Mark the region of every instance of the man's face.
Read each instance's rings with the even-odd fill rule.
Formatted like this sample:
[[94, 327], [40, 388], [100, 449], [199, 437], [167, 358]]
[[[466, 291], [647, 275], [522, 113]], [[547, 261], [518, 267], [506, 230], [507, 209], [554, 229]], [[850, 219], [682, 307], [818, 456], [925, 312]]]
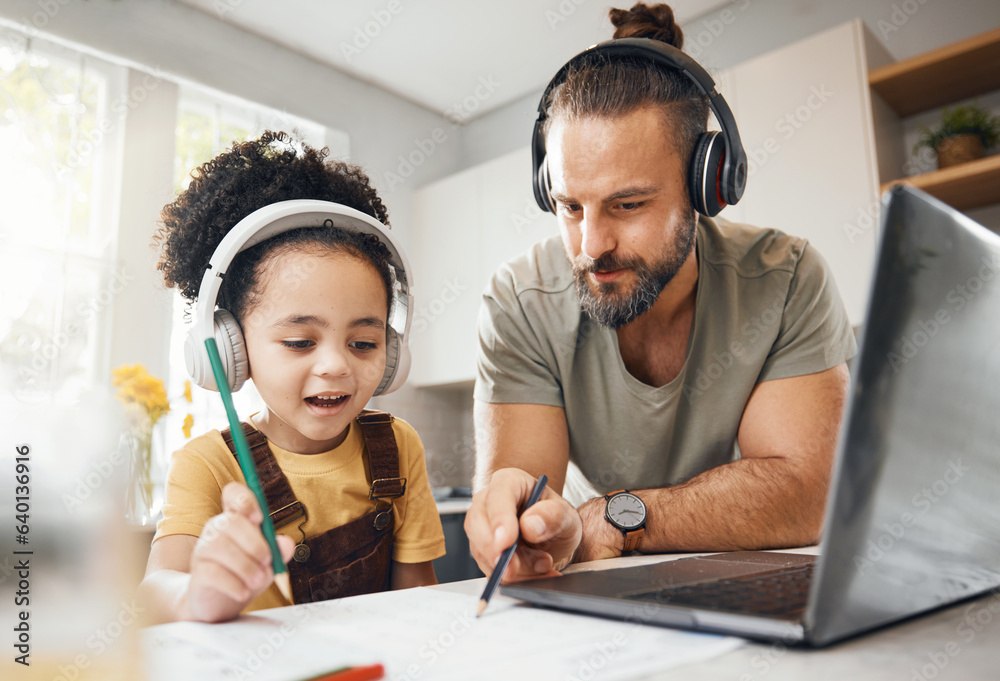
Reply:
[[660, 110], [644, 107], [620, 118], [555, 119], [547, 137], [547, 162], [565, 249], [576, 276], [577, 290], [584, 310], [598, 322], [614, 328], [627, 324], [650, 308], [660, 293], [690, 255], [694, 244], [696, 218], [686, 192], [685, 163], [678, 155]]

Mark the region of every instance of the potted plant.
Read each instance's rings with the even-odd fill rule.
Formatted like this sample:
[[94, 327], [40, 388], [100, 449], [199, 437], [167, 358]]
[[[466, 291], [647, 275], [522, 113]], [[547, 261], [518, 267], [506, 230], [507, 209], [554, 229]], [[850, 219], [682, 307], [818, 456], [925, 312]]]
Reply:
[[941, 125], [933, 129], [921, 127], [919, 140], [914, 148], [915, 152], [922, 147], [928, 147], [937, 154], [939, 169], [984, 157], [985, 150], [995, 145], [1000, 139], [1000, 116], [992, 115], [987, 111], [973, 104], [943, 109]]

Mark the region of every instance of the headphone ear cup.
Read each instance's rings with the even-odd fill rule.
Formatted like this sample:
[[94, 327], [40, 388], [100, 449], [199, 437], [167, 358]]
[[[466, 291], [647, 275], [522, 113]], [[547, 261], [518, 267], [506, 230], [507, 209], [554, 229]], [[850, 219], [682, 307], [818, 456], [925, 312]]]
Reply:
[[204, 339], [197, 337], [194, 328], [188, 330], [185, 337], [184, 354], [186, 370], [193, 383], [198, 386], [210, 390], [216, 390], [215, 383], [206, 350], [204, 346]]
[[688, 172], [689, 190], [692, 204], [696, 211], [708, 217], [714, 217], [727, 205], [722, 198], [720, 185], [722, 165], [725, 155], [725, 139], [720, 131], [703, 132], [696, 142]]
[[373, 395], [381, 395], [390, 393], [401, 387], [405, 381], [409, 371], [410, 363], [409, 349], [402, 341], [394, 328], [390, 325], [387, 330], [386, 355], [386, 364], [382, 379]]
[[232, 393], [238, 391], [249, 377], [249, 362], [245, 342], [240, 325], [234, 316], [225, 309], [217, 309], [214, 316], [216, 341]]
[[[231, 391], [238, 391], [249, 376], [249, 363], [242, 331], [235, 317], [229, 312], [223, 309], [217, 309], [214, 314], [214, 333], [217, 347], [224, 371], [229, 381]], [[204, 339], [197, 336], [196, 331], [193, 327], [185, 337], [184, 353], [187, 372], [195, 385], [209, 390], [218, 391], [215, 379], [204, 343]]]
[[537, 194], [542, 198], [545, 204], [539, 206], [547, 212], [556, 213], [556, 207], [550, 195], [550, 179], [547, 164], [547, 155], [545, 155], [538, 169], [536, 180], [538, 190]]

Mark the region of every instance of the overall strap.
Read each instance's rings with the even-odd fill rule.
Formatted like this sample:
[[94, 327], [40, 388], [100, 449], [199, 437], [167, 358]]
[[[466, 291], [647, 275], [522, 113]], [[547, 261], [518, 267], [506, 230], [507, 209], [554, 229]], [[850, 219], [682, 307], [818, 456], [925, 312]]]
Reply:
[[369, 496], [373, 500], [399, 498], [405, 493], [406, 478], [400, 478], [398, 448], [392, 426], [394, 417], [388, 413], [365, 409], [358, 415], [357, 420], [360, 425], [368, 453], [369, 467], [372, 483]]
[[[304, 505], [297, 500], [287, 480], [278, 465], [263, 434], [246, 421], [241, 424], [252, 454], [263, 492], [269, 506], [274, 510], [269, 514], [276, 529], [300, 518], [307, 517]], [[236, 453], [231, 431], [227, 428], [221, 434], [231, 452]]]

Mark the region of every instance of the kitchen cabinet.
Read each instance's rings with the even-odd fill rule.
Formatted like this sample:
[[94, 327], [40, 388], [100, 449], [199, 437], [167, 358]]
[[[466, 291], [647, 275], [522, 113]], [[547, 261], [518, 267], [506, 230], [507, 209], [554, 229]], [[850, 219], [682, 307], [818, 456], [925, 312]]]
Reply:
[[[858, 19], [743, 63], [718, 75], [718, 85], [733, 109], [748, 158], [748, 183], [742, 202], [723, 211], [722, 217], [762, 227], [773, 227], [808, 240], [829, 263], [853, 324], [862, 321], [877, 241], [879, 187], [876, 118], [872, 106], [867, 79], [869, 64], [888, 62], [889, 56]], [[886, 138], [898, 136], [893, 129]]]
[[415, 192], [414, 215], [416, 254], [412, 265], [415, 273], [414, 300], [415, 307], [410, 344], [412, 355], [410, 383], [416, 386], [454, 383], [472, 378], [475, 354], [475, 321], [479, 305], [480, 273], [479, 255], [480, 249], [479, 200], [480, 172], [473, 167]]
[[415, 311], [411, 337], [413, 360], [410, 382], [417, 387], [467, 384], [474, 380], [477, 342], [476, 323], [482, 291], [502, 263], [529, 249], [532, 244], [558, 232], [555, 216], [541, 212], [535, 204], [529, 179], [531, 172], [530, 150], [527, 146], [519, 150], [445, 178], [415, 192], [414, 211], [416, 253], [413, 267], [418, 278], [415, 293]]
[[469, 541], [464, 529], [464, 521], [468, 507], [471, 501], [460, 502], [450, 501], [439, 504], [440, 516], [444, 533], [447, 554], [433, 561], [435, 573], [439, 583], [444, 583], [477, 578], [484, 576], [472, 556]]

